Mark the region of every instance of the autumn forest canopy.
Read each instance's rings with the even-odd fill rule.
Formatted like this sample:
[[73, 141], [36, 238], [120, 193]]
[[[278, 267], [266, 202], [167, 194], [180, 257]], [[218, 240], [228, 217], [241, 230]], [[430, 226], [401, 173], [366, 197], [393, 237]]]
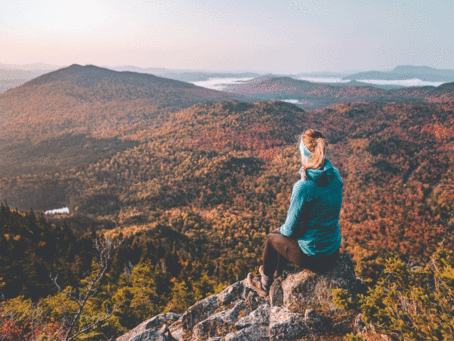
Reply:
[[[276, 101], [259, 102], [243, 101], [228, 94], [199, 88], [180, 82], [143, 77], [140, 84], [129, 72], [118, 84], [115, 73], [91, 78], [75, 74], [56, 79], [52, 74], [0, 95], [1, 132], [8, 132], [1, 144], [4, 167], [0, 180], [0, 314], [0, 330], [17, 336], [31, 333], [30, 312], [38, 306], [46, 311], [48, 335], [58, 331], [66, 309], [71, 311], [71, 302], [66, 300], [49, 278], [49, 273], [58, 274], [60, 286], [82, 291], [90, 273], [96, 266], [92, 240], [101, 236], [124, 240], [118, 249], [95, 297], [85, 311], [87, 320], [102, 315], [104, 308], [119, 305], [118, 311], [89, 336], [95, 341], [100, 334], [114, 337], [122, 334], [147, 318], [163, 311], [181, 312], [199, 299], [222, 289], [258, 267], [266, 234], [284, 223], [293, 183], [299, 178], [298, 136], [307, 128], [321, 130], [327, 137], [328, 157], [339, 170], [344, 182], [344, 198], [340, 221], [343, 238], [341, 252], [349, 253], [355, 262], [357, 274], [372, 288], [378, 284], [391, 259], [423, 266], [440, 248], [440, 242], [448, 251], [454, 248], [454, 103], [450, 94], [427, 103], [402, 102], [340, 103], [321, 109], [306, 111], [292, 104]], [[68, 206], [70, 215], [43, 216], [42, 210]], [[17, 323], [12, 325], [7, 315], [11, 313]], [[32, 88], [36, 91], [28, 102], [27, 97]], [[65, 309], [58, 308], [62, 301]]]

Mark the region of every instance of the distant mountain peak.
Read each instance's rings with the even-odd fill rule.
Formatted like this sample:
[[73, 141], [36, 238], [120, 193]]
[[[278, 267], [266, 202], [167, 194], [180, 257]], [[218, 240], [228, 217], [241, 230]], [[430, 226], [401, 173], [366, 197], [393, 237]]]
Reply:
[[439, 69], [426, 66], [400, 65], [388, 72], [376, 71], [370, 71], [349, 75], [342, 79], [350, 79], [354, 80], [361, 79], [369, 79], [392, 80], [419, 79], [423, 81], [438, 82], [452, 82], [454, 79], [454, 70], [444, 69]]
[[408, 71], [415, 72], [428, 72], [439, 71], [439, 69], [434, 68], [426, 66], [422, 66], [406, 65], [398, 65], [400, 66], [396, 66], [391, 72], [410, 72]]

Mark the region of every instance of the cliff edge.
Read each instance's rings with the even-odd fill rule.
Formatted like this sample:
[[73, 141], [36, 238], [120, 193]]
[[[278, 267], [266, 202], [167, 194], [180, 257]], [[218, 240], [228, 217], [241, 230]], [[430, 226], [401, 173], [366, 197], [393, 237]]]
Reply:
[[338, 311], [333, 302], [332, 289], [344, 289], [355, 295], [364, 291], [364, 284], [356, 277], [350, 256], [342, 253], [335, 261], [332, 267], [320, 273], [304, 270], [298, 273], [288, 275], [275, 281], [271, 287], [269, 297], [264, 299], [248, 287], [245, 280], [234, 283], [218, 294], [210, 296], [196, 303], [181, 315], [173, 313], [160, 314], [151, 318], [117, 339], [117, 341], [171, 341], [175, 340], [194, 341], [198, 340], [219, 341], [232, 341], [297, 340], [311, 335], [331, 333], [335, 333], [340, 323], [335, 323], [327, 316]]

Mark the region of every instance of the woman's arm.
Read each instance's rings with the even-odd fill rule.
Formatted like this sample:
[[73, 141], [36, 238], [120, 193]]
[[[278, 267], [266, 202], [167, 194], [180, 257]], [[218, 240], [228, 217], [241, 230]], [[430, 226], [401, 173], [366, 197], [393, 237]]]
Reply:
[[292, 190], [292, 195], [290, 201], [290, 206], [287, 215], [285, 223], [280, 227], [280, 233], [287, 237], [298, 237], [302, 232], [302, 221], [303, 211], [305, 200], [305, 192], [304, 187], [305, 181], [299, 180], [301, 181], [296, 182]]

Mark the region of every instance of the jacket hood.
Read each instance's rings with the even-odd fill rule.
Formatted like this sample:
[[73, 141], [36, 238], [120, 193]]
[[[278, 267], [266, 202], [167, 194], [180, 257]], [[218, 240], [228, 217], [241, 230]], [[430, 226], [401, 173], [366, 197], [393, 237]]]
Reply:
[[[335, 171], [336, 169], [328, 159], [325, 159], [324, 167], [321, 169], [310, 169], [306, 170], [307, 179], [315, 181], [318, 185], [323, 187], [328, 185], [335, 177]], [[300, 170], [301, 174], [302, 170]]]

